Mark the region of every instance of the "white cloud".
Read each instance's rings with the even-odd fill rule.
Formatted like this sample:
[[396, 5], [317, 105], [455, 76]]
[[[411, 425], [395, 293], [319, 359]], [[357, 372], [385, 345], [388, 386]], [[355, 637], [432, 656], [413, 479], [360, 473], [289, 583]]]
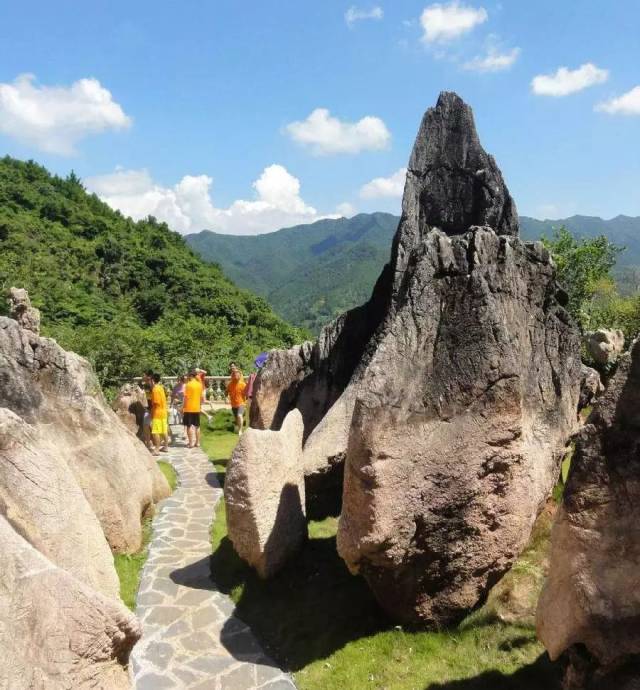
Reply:
[[560, 67], [554, 74], [539, 75], [533, 78], [531, 85], [534, 94], [547, 96], [560, 97], [575, 93], [592, 86], [606, 82], [609, 76], [608, 70], [599, 68], [592, 63], [585, 63], [573, 71], [565, 67]]
[[618, 97], [597, 104], [595, 108], [598, 111], [605, 112], [612, 115], [628, 115], [626, 116], [640, 115], [640, 85], [633, 88], [626, 93]]
[[345, 13], [344, 17], [347, 25], [351, 28], [355, 22], [363, 20], [381, 20], [384, 15], [383, 9], [379, 6], [375, 6], [369, 10], [360, 9], [352, 5]]
[[147, 170], [131, 170], [117, 169], [113, 173], [85, 179], [86, 188], [94, 192], [112, 207], [137, 220], [152, 215], [168, 224], [172, 229], [182, 233], [195, 232], [206, 228], [220, 232], [241, 235], [259, 234], [298, 224], [310, 223], [325, 217], [335, 217], [335, 215], [321, 215], [312, 207], [306, 204], [300, 195], [300, 181], [280, 165], [275, 164], [265, 168], [260, 176], [252, 185], [256, 193], [256, 198], [252, 200], [236, 200], [226, 209], [216, 208], [211, 197], [212, 180], [208, 175], [185, 176], [173, 187], [165, 187], [154, 182]]
[[444, 43], [458, 38], [469, 32], [488, 19], [488, 12], [482, 7], [476, 8], [466, 5], [455, 0], [446, 4], [436, 3], [426, 7], [422, 13], [420, 20], [423, 30], [422, 40], [426, 43]]
[[346, 217], [346, 218], [354, 216], [357, 212], [355, 206], [348, 202], [343, 202], [336, 207], [336, 213], [341, 217]]
[[317, 108], [309, 115], [306, 120], [293, 122], [286, 126], [286, 131], [295, 142], [310, 147], [314, 155], [326, 155], [347, 153], [352, 154], [367, 150], [378, 150], [386, 148], [389, 144], [391, 137], [390, 133], [385, 124], [379, 117], [367, 116], [354, 123], [342, 121], [330, 114], [329, 110], [322, 108]]
[[112, 94], [95, 79], [91, 78], [80, 79], [69, 86], [42, 86], [37, 84], [33, 74], [21, 74], [11, 83], [0, 83], [0, 133], [25, 142], [36, 148], [49, 153], [72, 156], [76, 151], [76, 144], [87, 136], [111, 129], [115, 130], [124, 129], [131, 125], [131, 118], [125, 114], [121, 106], [113, 100]]
[[381, 177], [375, 178], [361, 187], [360, 192], [360, 196], [365, 199], [374, 199], [386, 197], [401, 197], [403, 193], [407, 170], [406, 168], [401, 168], [387, 178]]
[[502, 71], [510, 68], [516, 61], [520, 53], [520, 48], [516, 47], [511, 50], [506, 52], [501, 52], [496, 46], [489, 46], [485, 55], [478, 55], [471, 60], [463, 64], [463, 69], [482, 73]]

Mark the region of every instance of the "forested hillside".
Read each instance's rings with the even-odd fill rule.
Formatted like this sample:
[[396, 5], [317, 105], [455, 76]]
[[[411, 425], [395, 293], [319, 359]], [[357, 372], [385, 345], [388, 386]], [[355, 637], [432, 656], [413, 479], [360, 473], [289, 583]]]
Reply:
[[[0, 288], [4, 291], [13, 285], [28, 288], [33, 304], [42, 310], [44, 334], [55, 337], [63, 346], [91, 358], [102, 381], [140, 372], [144, 367], [154, 367], [168, 374], [182, 372], [189, 365], [200, 364], [212, 372], [224, 372], [231, 357], [248, 364], [258, 352], [271, 347], [289, 346], [302, 339], [302, 334], [277, 317], [264, 300], [234, 286], [217, 266], [205, 263], [186, 245], [182, 237], [154, 219], [134, 223], [86, 192], [73, 172], [66, 180], [52, 175], [34, 162], [22, 162], [6, 157], [0, 160]], [[7, 309], [1, 298], [0, 310]]]
[[[389, 213], [358, 214], [350, 219], [325, 220], [256, 236], [232, 236], [206, 231], [187, 236], [187, 241], [203, 258], [218, 263], [227, 275], [240, 285], [265, 297], [277, 313], [290, 322], [317, 332], [323, 324], [347, 309], [362, 303], [369, 297], [375, 281], [388, 258], [399, 218]], [[618, 260], [618, 270], [626, 268], [625, 276], [629, 275], [628, 266], [640, 264], [640, 218], [620, 216], [607, 221], [595, 217], [575, 216], [566, 219], [541, 221], [521, 216], [521, 235], [528, 240], [539, 239], [544, 235], [551, 237], [555, 229], [565, 226], [576, 236], [590, 238], [603, 234], [616, 245], [625, 247]]]
[[258, 236], [231, 236], [205, 231], [186, 237], [188, 244], [205, 259], [217, 262], [228, 276], [240, 285], [256, 292], [266, 298], [278, 314], [291, 322], [317, 332], [322, 325], [345, 310], [363, 302], [367, 299], [383, 265], [389, 258], [391, 242], [399, 220], [396, 216], [384, 213], [358, 214], [350, 219], [343, 218], [319, 221], [313, 224], [297, 226]]

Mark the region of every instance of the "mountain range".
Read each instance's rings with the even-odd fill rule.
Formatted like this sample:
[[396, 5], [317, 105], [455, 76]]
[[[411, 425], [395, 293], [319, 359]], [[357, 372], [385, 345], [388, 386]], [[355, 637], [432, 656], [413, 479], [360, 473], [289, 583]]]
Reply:
[[[227, 276], [237, 284], [263, 296], [278, 314], [291, 323], [317, 332], [322, 325], [343, 311], [363, 302], [368, 298], [382, 267], [389, 258], [391, 245], [399, 220], [398, 216], [386, 213], [358, 214], [351, 218], [329, 219], [255, 236], [225, 235], [206, 230], [186, 237], [187, 243], [204, 259], [218, 264]], [[577, 236], [588, 238], [603, 234], [612, 242], [625, 248], [618, 262], [619, 267], [640, 265], [640, 217], [618, 216], [609, 220], [593, 217], [576, 215], [565, 219], [541, 220], [525, 216], [520, 216], [521, 234], [524, 239], [533, 240], [552, 235], [555, 228], [564, 226]]]

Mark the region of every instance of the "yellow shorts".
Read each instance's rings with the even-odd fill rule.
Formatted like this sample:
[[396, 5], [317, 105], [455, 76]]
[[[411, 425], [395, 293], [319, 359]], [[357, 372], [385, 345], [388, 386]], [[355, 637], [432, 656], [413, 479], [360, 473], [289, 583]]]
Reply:
[[168, 434], [168, 423], [166, 417], [161, 418], [152, 418], [151, 433], [154, 435], [164, 435]]

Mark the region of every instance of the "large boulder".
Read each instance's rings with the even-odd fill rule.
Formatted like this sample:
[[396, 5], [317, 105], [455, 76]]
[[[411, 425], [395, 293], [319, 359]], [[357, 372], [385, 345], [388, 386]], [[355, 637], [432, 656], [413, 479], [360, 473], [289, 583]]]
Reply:
[[299, 412], [295, 410], [288, 414], [279, 431], [249, 429], [243, 435], [235, 449], [226, 473], [224, 494], [229, 537], [239, 555], [258, 571], [260, 577], [268, 577], [278, 571], [307, 538], [304, 478], [301, 458], [302, 450], [303, 422]]
[[600, 329], [587, 335], [586, 342], [588, 351], [596, 364], [600, 366], [605, 366], [614, 363], [623, 351], [625, 342], [624, 333], [618, 329], [611, 330], [607, 329]]
[[119, 602], [100, 594], [65, 570], [56, 566], [11, 527], [0, 513], [0, 551], [3, 557], [0, 572], [0, 687], [15, 690], [62, 690], [98, 688], [121, 690], [130, 687], [126, 666], [131, 649], [142, 633], [136, 618]]
[[138, 385], [131, 383], [125, 383], [120, 388], [111, 406], [122, 423], [133, 433], [141, 439], [144, 416], [147, 406], [146, 397], [143, 390]]
[[428, 232], [405, 273], [405, 281], [383, 328], [376, 334], [377, 348], [360, 377], [347, 452], [342, 513], [338, 533], [338, 550], [352, 570], [362, 572], [383, 607], [402, 621], [439, 625], [457, 621], [481, 601], [490, 587], [508, 570], [526, 544], [536, 518], [557, 479], [564, 444], [575, 426], [579, 387], [579, 337], [558, 301], [552, 262], [542, 245], [527, 245], [516, 238], [498, 236], [490, 228], [474, 228], [462, 235], [449, 237], [435, 228]]
[[151, 509], [154, 503], [170, 493], [169, 486], [153, 458], [139, 441], [123, 425], [104, 399], [95, 375], [88, 362], [74, 353], [64, 351], [57, 343], [20, 326], [15, 320], [0, 316], [0, 408], [7, 408], [38, 432], [38, 441], [47, 452], [54, 447], [56, 462], [68, 466], [100, 523], [112, 550], [119, 552], [134, 552], [140, 548], [142, 538], [141, 517]]
[[67, 571], [76, 578], [106, 595], [119, 598], [119, 582], [113, 564], [113, 557], [99, 522], [64, 457], [50, 439], [6, 408], [0, 408], [0, 512], [18, 533], [55, 565]]
[[605, 392], [596, 404], [577, 440], [562, 505], [553, 529], [550, 573], [539, 603], [537, 618], [538, 634], [553, 660], [566, 652], [569, 662], [565, 684], [567, 690], [582, 688], [637, 688], [640, 677], [640, 590], [638, 586], [640, 567], [640, 341], [636, 341], [628, 352], [619, 359], [618, 367]]
[[[305, 419], [304, 467], [325, 467], [345, 457], [343, 501], [337, 548], [351, 569], [362, 573], [384, 608], [399, 620], [435, 625], [457, 621], [476, 605], [519, 555], [558, 475], [563, 446], [575, 425], [580, 382], [579, 336], [564, 307], [566, 295], [556, 284], [553, 262], [544, 247], [519, 240], [516, 208], [494, 160], [480, 146], [470, 108], [455, 94], [445, 93], [424, 116], [408, 167], [400, 224], [394, 239], [390, 263], [384, 268], [369, 302], [327, 326], [296, 376], [295, 391], [280, 405], [280, 417], [295, 406]], [[266, 368], [272, 377], [278, 360], [270, 356]]]

